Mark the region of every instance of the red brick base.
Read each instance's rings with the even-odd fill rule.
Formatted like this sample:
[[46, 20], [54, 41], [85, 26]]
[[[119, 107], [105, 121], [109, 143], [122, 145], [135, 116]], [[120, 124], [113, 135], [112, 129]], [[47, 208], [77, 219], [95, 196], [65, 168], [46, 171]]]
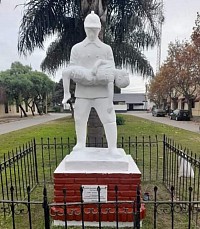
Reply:
[[[141, 174], [114, 173], [105, 174], [97, 173], [89, 173], [85, 174], [81, 173], [54, 173], [54, 203], [63, 203], [64, 201], [63, 189], [66, 189], [66, 202], [80, 202], [81, 198], [80, 187], [83, 185], [107, 185], [107, 201], [115, 201], [115, 186], [119, 187], [118, 188], [118, 201], [136, 201], [137, 188], [141, 183]], [[119, 222], [134, 222], [133, 203], [128, 204], [120, 203], [118, 211], [118, 218]], [[115, 205], [110, 203], [106, 203], [101, 205], [101, 220], [111, 222], [116, 221], [116, 216]], [[99, 220], [98, 205], [90, 203], [90, 205], [84, 206], [84, 221], [89, 221], [91, 222]], [[67, 206], [67, 217], [66, 215], [68, 221], [81, 221], [81, 210], [80, 206], [75, 207]], [[63, 208], [57, 206], [51, 208], [51, 214], [54, 220], [59, 220], [63, 221], [65, 220]], [[140, 213], [140, 217], [142, 220], [145, 216], [145, 207], [142, 205]]]

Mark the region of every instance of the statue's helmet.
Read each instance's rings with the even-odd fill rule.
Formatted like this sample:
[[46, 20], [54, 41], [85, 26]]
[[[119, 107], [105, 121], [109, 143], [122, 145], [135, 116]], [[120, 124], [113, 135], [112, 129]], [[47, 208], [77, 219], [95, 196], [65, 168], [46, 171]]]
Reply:
[[91, 13], [87, 15], [86, 19], [85, 17], [84, 26], [86, 28], [99, 28], [99, 29], [101, 28], [101, 24], [100, 19], [98, 15], [93, 12], [95, 11], [91, 11]]

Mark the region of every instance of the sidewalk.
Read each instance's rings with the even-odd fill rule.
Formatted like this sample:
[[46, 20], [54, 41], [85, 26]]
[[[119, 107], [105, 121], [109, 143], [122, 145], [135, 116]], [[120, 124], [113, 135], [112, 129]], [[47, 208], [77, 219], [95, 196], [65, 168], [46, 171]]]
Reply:
[[38, 116], [32, 116], [25, 118], [15, 117], [1, 118], [0, 121], [0, 135], [3, 134], [18, 130], [32, 126], [40, 124], [54, 120], [69, 116], [72, 114], [68, 113], [48, 113], [50, 114], [40, 115], [42, 116], [36, 115]]
[[142, 111], [128, 111], [126, 114], [135, 116], [146, 119], [156, 122], [157, 122], [172, 126], [182, 129], [197, 133], [200, 133], [200, 123], [191, 121], [180, 121], [170, 120], [170, 118], [166, 116], [167, 117], [155, 117], [150, 113], [149, 113]]
[[[0, 118], [0, 135], [32, 126], [40, 124], [54, 120], [72, 115], [69, 113], [50, 113], [45, 115], [39, 116], [32, 116], [25, 118], [16, 117]], [[176, 127], [190, 131], [195, 132], [200, 134], [200, 123], [191, 121], [180, 121], [170, 120], [169, 117], [153, 117], [151, 113], [144, 112], [138, 111], [130, 111], [126, 113], [126, 114], [135, 116], [157, 122]]]

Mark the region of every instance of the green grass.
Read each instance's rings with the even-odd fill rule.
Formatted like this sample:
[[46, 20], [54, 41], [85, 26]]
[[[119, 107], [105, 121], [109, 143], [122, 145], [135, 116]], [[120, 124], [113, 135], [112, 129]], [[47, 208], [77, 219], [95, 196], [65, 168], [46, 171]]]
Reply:
[[[163, 124], [158, 123], [140, 118], [129, 115], [123, 115], [125, 121], [125, 125], [118, 126], [118, 138], [124, 137], [127, 140], [129, 136], [134, 139], [137, 135], [140, 139], [143, 136], [147, 137], [150, 136], [154, 137], [156, 134], [160, 140], [164, 134], [168, 137], [172, 139], [179, 144], [187, 148], [200, 155], [200, 149], [199, 145], [200, 139], [200, 134], [181, 129]], [[0, 135], [0, 159], [3, 154], [29, 141], [35, 137], [37, 142], [42, 138], [61, 138], [59, 137], [68, 138], [75, 138], [74, 121], [71, 117], [68, 117], [49, 122], [39, 125], [12, 132], [7, 134]]]
[[67, 137], [74, 138], [75, 136], [74, 124], [74, 120], [69, 117], [49, 122], [39, 125], [12, 132], [7, 134], [0, 135], [0, 143], [1, 141], [0, 148], [0, 158], [3, 153], [5, 153], [33, 139], [34, 137], [38, 142], [42, 138], [46, 139], [47, 137], [52, 138], [56, 137], [58, 138], [63, 137], [63, 138]]
[[152, 136], [152, 137], [156, 135], [161, 139], [164, 134], [168, 137], [172, 139], [178, 144], [182, 145], [185, 149], [185, 147], [191, 150], [195, 153], [197, 153], [200, 157], [200, 148], [199, 144], [200, 140], [200, 134], [174, 127], [148, 120], [128, 115], [124, 115], [125, 121], [125, 125], [119, 126], [118, 127], [118, 135], [119, 137], [124, 136], [130, 136], [132, 137], [137, 136], [141, 137], [142, 136]]

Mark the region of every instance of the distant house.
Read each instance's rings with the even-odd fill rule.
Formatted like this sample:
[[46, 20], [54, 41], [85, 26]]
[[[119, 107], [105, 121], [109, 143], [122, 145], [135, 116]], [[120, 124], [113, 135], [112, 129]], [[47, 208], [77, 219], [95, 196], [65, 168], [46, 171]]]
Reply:
[[113, 99], [115, 107], [116, 112], [119, 111], [119, 112], [134, 111], [147, 110], [147, 99], [145, 93], [129, 93], [125, 94], [114, 94], [114, 99]]
[[[0, 87], [0, 118], [4, 117], [15, 116], [19, 116], [17, 115], [21, 116], [21, 114], [19, 106], [18, 106], [14, 103], [10, 103], [7, 101], [5, 93], [2, 87]], [[31, 115], [32, 113], [29, 107], [24, 103], [23, 102], [22, 106], [26, 112], [28, 116], [29, 114]], [[34, 108], [35, 110], [35, 107]]]

